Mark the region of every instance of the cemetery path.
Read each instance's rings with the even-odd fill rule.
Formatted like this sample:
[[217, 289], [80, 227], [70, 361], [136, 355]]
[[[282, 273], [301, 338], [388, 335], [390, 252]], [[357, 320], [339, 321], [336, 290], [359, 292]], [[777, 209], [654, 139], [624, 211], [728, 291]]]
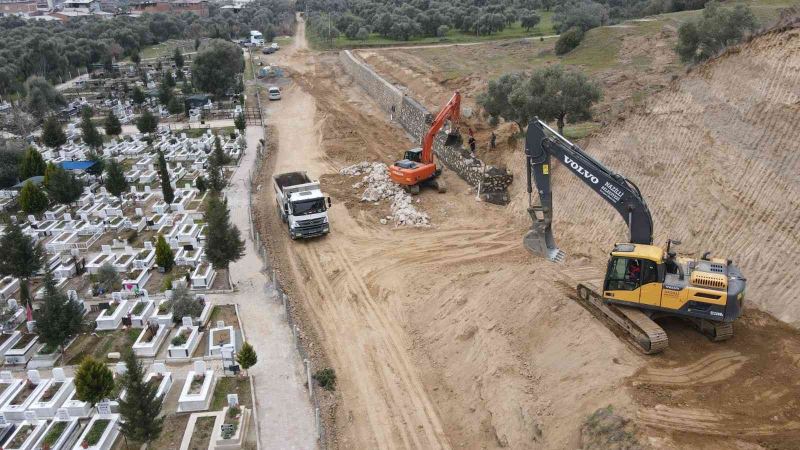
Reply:
[[246, 339], [254, 346], [258, 355], [258, 363], [248, 371], [254, 376], [255, 397], [258, 408], [258, 424], [262, 449], [313, 449], [317, 447], [314, 411], [305, 390], [305, 371], [295, 346], [291, 330], [284, 318], [283, 306], [274, 299], [275, 291], [270, 288], [270, 280], [261, 270], [263, 266], [250, 235], [248, 188], [250, 170], [255, 160], [257, 146], [264, 133], [260, 126], [248, 126], [247, 131], [247, 149], [239, 166], [233, 176], [227, 195], [232, 221], [246, 238], [246, 254], [230, 267], [231, 279], [237, 290], [233, 294], [211, 295], [210, 301], [220, 304], [237, 304]]

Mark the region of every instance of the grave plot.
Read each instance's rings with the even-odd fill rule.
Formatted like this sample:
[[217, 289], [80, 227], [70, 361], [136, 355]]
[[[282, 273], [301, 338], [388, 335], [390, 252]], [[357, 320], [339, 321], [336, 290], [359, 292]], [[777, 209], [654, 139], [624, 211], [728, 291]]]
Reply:
[[87, 333], [79, 334], [71, 345], [65, 350], [63, 358], [63, 365], [77, 365], [87, 356], [91, 356], [96, 359], [106, 362], [110, 362], [114, 360], [109, 358], [109, 353], [113, 356], [121, 355], [125, 351], [131, 349], [134, 344], [141, 333], [141, 329], [121, 329], [113, 331], [103, 331], [92, 333]]
[[211, 357], [216, 359], [222, 357], [223, 349], [230, 351], [237, 351], [242, 345], [241, 334], [238, 323], [235, 306], [231, 305], [214, 305], [211, 313], [206, 335], [195, 356], [200, 356]]
[[14, 346], [21, 338], [23, 334], [19, 331], [16, 330], [9, 333], [0, 333], [0, 356], [5, 356], [6, 352]]
[[37, 335], [30, 333], [22, 333], [17, 341], [4, 353], [5, 365], [25, 365], [32, 357], [37, 347], [38, 339]]
[[151, 371], [146, 375], [145, 380], [146, 383], [155, 385], [157, 388], [156, 397], [163, 400], [168, 394], [173, 382], [172, 373], [166, 369], [163, 363], [156, 363], [151, 367]]
[[148, 320], [155, 310], [155, 302], [147, 298], [138, 300], [134, 303], [130, 311], [131, 326], [137, 328], [144, 328], [147, 324]]
[[44, 420], [37, 420], [33, 417], [20, 423], [16, 429], [3, 446], [3, 450], [30, 450], [34, 449], [34, 445], [44, 433], [47, 427], [48, 422]]
[[2, 371], [0, 374], [0, 405], [3, 405], [10, 400], [12, 396], [16, 395], [20, 387], [24, 381], [13, 376], [12, 372], [8, 371]]
[[193, 324], [191, 317], [183, 317], [182, 326], [179, 327], [172, 339], [168, 348], [167, 355], [167, 360], [180, 361], [190, 359], [193, 353], [197, 347], [200, 341], [200, 336], [199, 327]]
[[63, 450], [70, 450], [75, 443], [80, 431], [80, 426], [78, 418], [71, 417], [66, 410], [61, 409], [55, 420], [51, 421], [33, 448], [38, 449]]
[[0, 407], [0, 411], [7, 420], [14, 421], [25, 420], [24, 415], [31, 405], [39, 399], [49, 384], [51, 379], [42, 379], [37, 370], [29, 370], [27, 378], [14, 392], [4, 404]]
[[143, 328], [135, 343], [133, 344], [132, 349], [134, 353], [137, 357], [155, 357], [157, 354], [159, 349], [169, 334], [169, 329], [166, 325], [154, 323]]
[[37, 418], [51, 418], [55, 416], [57, 411], [67, 399], [71, 396], [75, 389], [73, 377], [66, 377], [62, 368], [54, 368], [52, 372], [52, 378], [48, 381], [42, 394], [30, 405], [29, 410], [35, 413]]
[[128, 313], [131, 306], [129, 300], [112, 300], [109, 304], [109, 306], [96, 318], [97, 330], [115, 330], [120, 327], [122, 320]]
[[99, 413], [93, 416], [78, 439], [72, 450], [90, 449], [88, 450], [109, 450], [113, 446], [114, 442], [119, 434], [119, 414], [107, 413]]
[[215, 381], [215, 375], [213, 370], [207, 370], [206, 365], [204, 361], [196, 361], [193, 366], [193, 370], [189, 371], [181, 392], [178, 402], [177, 412], [200, 411], [208, 409], [212, 399], [213, 388]]

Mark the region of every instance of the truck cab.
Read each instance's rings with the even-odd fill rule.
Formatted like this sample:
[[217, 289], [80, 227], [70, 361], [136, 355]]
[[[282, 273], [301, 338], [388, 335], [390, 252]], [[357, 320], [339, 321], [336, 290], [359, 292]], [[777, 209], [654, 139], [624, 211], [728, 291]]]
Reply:
[[331, 204], [330, 198], [323, 193], [318, 181], [313, 181], [303, 172], [291, 172], [273, 176], [278, 213], [287, 226], [289, 234], [291, 239], [306, 238], [324, 235], [330, 233], [330, 226], [327, 211]]

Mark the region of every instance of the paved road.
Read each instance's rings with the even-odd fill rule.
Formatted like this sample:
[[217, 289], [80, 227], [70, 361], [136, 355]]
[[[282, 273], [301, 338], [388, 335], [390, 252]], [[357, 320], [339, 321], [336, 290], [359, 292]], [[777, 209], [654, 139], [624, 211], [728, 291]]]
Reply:
[[303, 364], [295, 347], [291, 331], [284, 318], [283, 306], [276, 301], [267, 276], [261, 272], [262, 265], [250, 236], [248, 190], [248, 178], [255, 159], [258, 142], [264, 135], [260, 126], [249, 126], [247, 130], [247, 150], [233, 178], [227, 194], [232, 220], [246, 238], [246, 254], [230, 267], [232, 280], [238, 290], [234, 294], [210, 295], [211, 302], [226, 304], [238, 304], [242, 323], [248, 341], [253, 344], [258, 355], [258, 364], [249, 370], [254, 377], [261, 445], [265, 449], [312, 449], [317, 448], [315, 414], [304, 386], [306, 380]]

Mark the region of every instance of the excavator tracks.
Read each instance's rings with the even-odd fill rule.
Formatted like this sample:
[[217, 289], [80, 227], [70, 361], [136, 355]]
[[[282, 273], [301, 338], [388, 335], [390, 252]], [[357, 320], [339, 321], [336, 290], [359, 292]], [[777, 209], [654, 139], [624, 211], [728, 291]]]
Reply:
[[634, 343], [646, 354], [657, 354], [668, 347], [668, 337], [665, 331], [655, 322], [640, 310], [611, 304], [606, 304], [595, 287], [587, 283], [579, 283], [577, 287], [578, 299], [616, 323], [626, 331]]
[[714, 342], [718, 342], [727, 340], [733, 337], [733, 323], [717, 322], [713, 322], [701, 319], [687, 319], [695, 328]]

